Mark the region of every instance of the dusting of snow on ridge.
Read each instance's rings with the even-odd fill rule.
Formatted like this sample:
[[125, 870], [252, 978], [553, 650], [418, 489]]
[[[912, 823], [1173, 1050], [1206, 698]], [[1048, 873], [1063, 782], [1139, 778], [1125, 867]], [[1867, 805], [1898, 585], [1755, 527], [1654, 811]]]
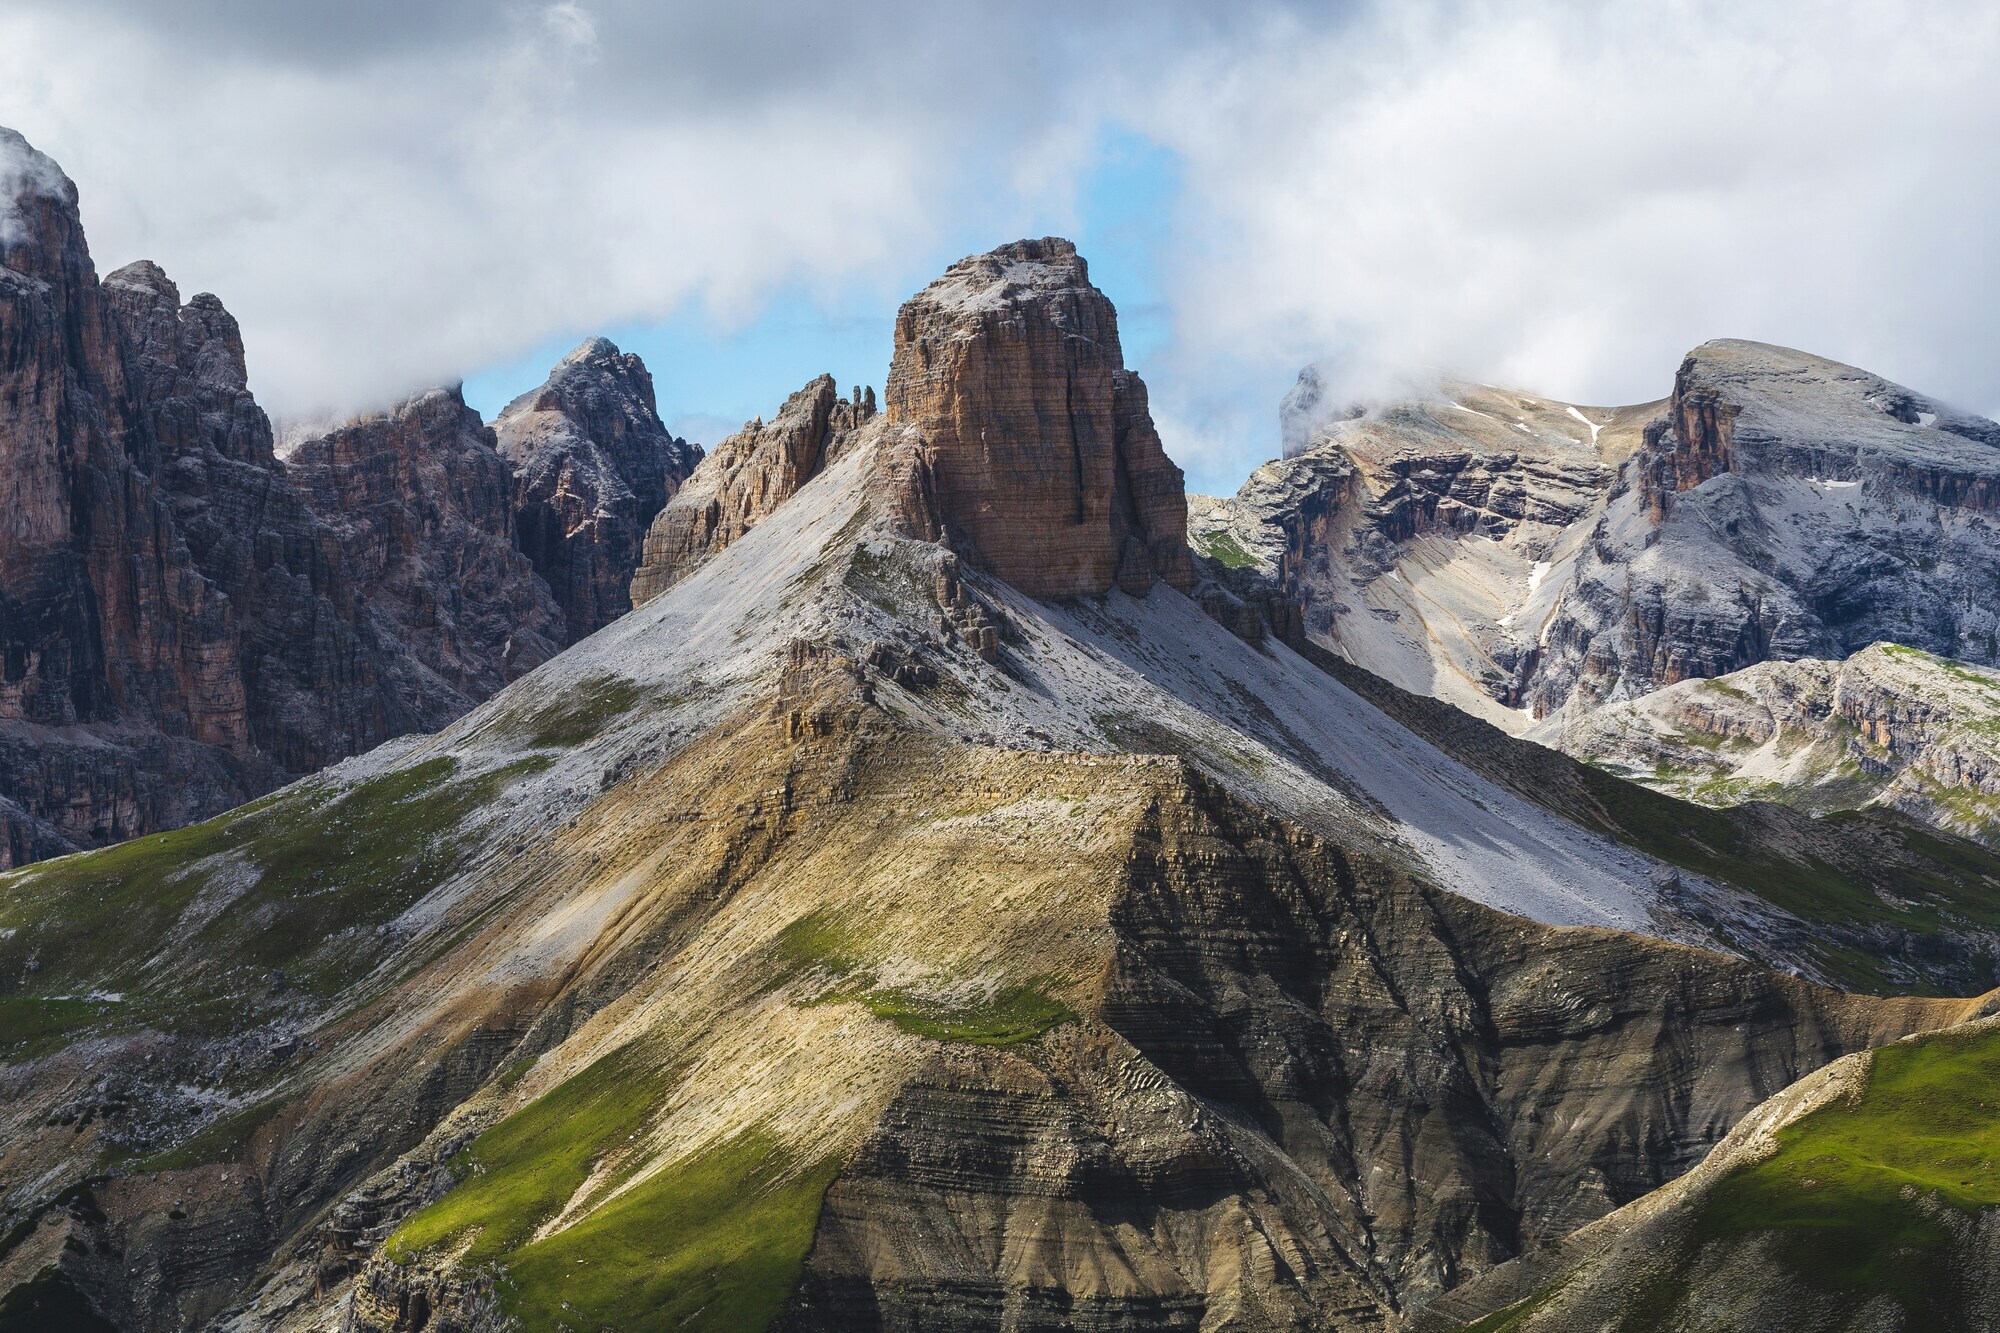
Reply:
[[1592, 421], [1587, 417], [1575, 406], [1568, 406], [1566, 409], [1568, 414], [1588, 427], [1591, 432], [1591, 442], [1594, 448], [1597, 444], [1599, 434], [1602, 428], [1601, 424]]

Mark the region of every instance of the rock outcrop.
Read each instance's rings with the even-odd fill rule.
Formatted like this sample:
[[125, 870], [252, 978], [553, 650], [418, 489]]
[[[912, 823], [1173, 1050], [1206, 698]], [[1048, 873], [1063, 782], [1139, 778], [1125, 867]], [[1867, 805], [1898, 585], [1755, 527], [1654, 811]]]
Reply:
[[[1561, 712], [1580, 713], [1682, 680], [1718, 676], [1765, 660], [1841, 659], [1875, 641], [1893, 641], [1965, 661], [2000, 661], [2000, 622], [1981, 591], [2000, 577], [2000, 547], [1988, 514], [2000, 492], [2000, 428], [1857, 369], [1789, 349], [1720, 340], [1690, 352], [1663, 402], [1622, 408], [1580, 407], [1486, 386], [1447, 383], [1432, 397], [1325, 424], [1302, 454], [1261, 467], [1234, 499], [1198, 501], [1197, 548], [1255, 570], [1304, 604], [1307, 631], [1360, 666], [1518, 732]], [[1288, 429], [1302, 419], [1288, 399]]]
[[431, 390], [385, 411], [358, 418], [327, 433], [290, 443], [289, 473], [338, 534], [352, 577], [381, 634], [406, 647], [442, 705], [436, 726], [556, 654], [566, 637], [563, 610], [515, 542], [514, 478], [493, 434], [456, 388]]
[[1533, 644], [1558, 589], [1546, 577], [1576, 541], [1575, 529], [1595, 511], [1654, 409], [1578, 407], [1482, 385], [1447, 381], [1431, 396], [1358, 414], [1322, 416], [1310, 437], [1291, 397], [1280, 419], [1293, 438], [1311, 440], [1299, 453], [1260, 466], [1233, 498], [1190, 497], [1191, 545], [1217, 563], [1269, 581], [1283, 598], [1301, 607], [1305, 633], [1402, 688], [1445, 699], [1487, 720], [1519, 730], [1515, 669]]
[[415, 727], [436, 724], [449, 714], [420, 691], [412, 695], [398, 644], [379, 635], [359, 601], [338, 534], [318, 515], [275, 454], [271, 424], [249, 391], [242, 341], [236, 322], [214, 296], [200, 293], [183, 305], [177, 287], [155, 264], [141, 261], [109, 274], [103, 286], [123, 338], [129, 372], [139, 386], [158, 461], [153, 477], [198, 570], [227, 599], [232, 611], [251, 738], [256, 751], [288, 776], [307, 773]]
[[1151, 420], [1144, 383], [1124, 366], [1114, 308], [1089, 281], [1086, 264], [1066, 239], [1023, 240], [959, 262], [900, 309], [885, 400], [887, 418], [918, 430], [932, 449], [944, 522], [960, 552], [1030, 596], [1060, 598], [1100, 594], [1115, 585], [1140, 596], [1158, 579], [1186, 592], [1193, 584], [1181, 471], [1166, 457]]
[[1892, 644], [1876, 644], [1842, 661], [1765, 662], [1717, 678], [1682, 681], [1631, 700], [1610, 703], [1583, 717], [1544, 724], [1529, 736], [1673, 795], [1717, 807], [1753, 801], [1779, 802], [1819, 814], [1883, 805], [1944, 830], [1990, 843], [2000, 841], [2000, 673]]
[[668, 432], [658, 415], [651, 376], [640, 359], [602, 338], [591, 338], [562, 359], [543, 385], [511, 402], [493, 423], [501, 454], [514, 468], [514, 509], [518, 543], [538, 574], [548, 583], [565, 615], [565, 643], [584, 638], [631, 609], [631, 586], [650, 525], [700, 461], [703, 451]]
[[841, 454], [853, 437], [877, 418], [874, 389], [855, 388], [852, 397], [840, 397], [831, 375], [821, 375], [790, 396], [769, 424], [757, 418], [716, 446], [668, 502], [645, 535], [643, 557], [631, 584], [632, 604], [649, 602], [715, 554], [743, 536]]
[[1976, 663], [2000, 662], [2000, 612], [1986, 593], [2000, 577], [2000, 547], [1989, 512], [2000, 498], [2000, 428], [1854, 368], [1796, 351], [1723, 340], [1694, 350], [1677, 375], [1673, 396], [1593, 521], [1564, 582], [1570, 585], [1532, 661], [1519, 664], [1517, 691], [1537, 715], [1640, 695], [1678, 680], [1719, 675], [1769, 659], [1844, 658], [1873, 642], [1889, 641]]
[[[50, 161], [7, 130], [0, 133], [0, 173], [9, 191], [0, 212], [0, 502], [7, 509], [0, 544], [0, 788], [41, 830], [34, 836], [9, 836], [9, 860], [51, 836], [78, 846], [205, 813], [271, 783], [276, 772], [255, 755], [235, 614], [228, 600], [198, 569], [155, 477], [162, 459], [144, 404], [147, 384], [129, 376], [113, 307], [96, 278], [79, 220], [75, 188]], [[140, 762], [134, 746], [150, 750], [153, 764]]]

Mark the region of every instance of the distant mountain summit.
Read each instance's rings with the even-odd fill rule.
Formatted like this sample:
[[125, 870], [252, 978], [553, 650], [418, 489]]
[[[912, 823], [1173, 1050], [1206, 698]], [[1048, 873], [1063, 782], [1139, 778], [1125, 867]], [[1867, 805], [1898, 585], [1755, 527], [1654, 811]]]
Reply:
[[508, 453], [455, 389], [435, 389], [385, 411], [298, 434], [278, 458], [269, 421], [248, 389], [242, 333], [216, 296], [182, 294], [158, 265], [141, 260], [98, 280], [83, 233], [74, 185], [14, 131], [0, 137], [0, 487], [13, 511], [0, 545], [0, 867], [197, 821], [404, 732], [435, 729], [624, 610], [644, 528], [699, 455], [660, 427], [645, 367], [599, 339], [586, 344], [502, 420]]
[[1661, 402], [1615, 409], [1564, 404], [1490, 386], [1447, 384], [1433, 397], [1326, 424], [1302, 454], [1261, 467], [1234, 499], [1196, 501], [1196, 545], [1262, 571], [1303, 603], [1307, 629], [1344, 656], [1408, 689], [1446, 699], [1510, 730], [1772, 659], [1843, 658], [1879, 640], [1988, 665], [2000, 659], [2000, 620], [1986, 592], [2000, 577], [2000, 541], [1991, 516], [2000, 498], [2000, 427], [1853, 367], [1765, 344], [1719, 340], [1691, 351]]
[[546, 383], [512, 401], [493, 422], [500, 451], [514, 471], [516, 525], [519, 543], [564, 610], [566, 644], [584, 638], [631, 609], [630, 587], [648, 527], [702, 459], [702, 449], [672, 435], [659, 419], [651, 376], [640, 359], [601, 337], [586, 340], [557, 364]]

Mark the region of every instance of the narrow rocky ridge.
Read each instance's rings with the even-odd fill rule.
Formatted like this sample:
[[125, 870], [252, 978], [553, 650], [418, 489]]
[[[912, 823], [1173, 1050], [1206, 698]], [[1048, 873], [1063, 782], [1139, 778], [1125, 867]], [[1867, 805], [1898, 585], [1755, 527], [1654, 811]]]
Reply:
[[83, 233], [74, 185], [15, 133], [4, 131], [7, 156], [32, 168], [9, 175], [0, 260], [6, 351], [0, 363], [0, 486], [14, 515], [0, 544], [0, 864], [9, 866], [190, 823], [403, 733], [438, 728], [557, 650], [623, 612], [645, 525], [696, 456], [660, 426], [644, 366], [598, 339], [586, 344], [504, 419], [514, 467], [455, 390], [440, 390], [292, 442], [280, 458], [269, 421], [249, 390], [245, 350], [237, 323], [213, 294], [186, 299], [159, 266], [141, 260], [98, 280]]

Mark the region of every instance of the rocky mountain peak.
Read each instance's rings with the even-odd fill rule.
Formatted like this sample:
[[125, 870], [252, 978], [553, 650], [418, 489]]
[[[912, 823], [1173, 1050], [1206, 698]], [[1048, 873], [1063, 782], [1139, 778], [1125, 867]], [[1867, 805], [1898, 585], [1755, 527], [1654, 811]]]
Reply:
[[1160, 447], [1141, 378], [1124, 367], [1114, 307], [1089, 281], [1086, 263], [1067, 239], [1021, 240], [960, 261], [900, 308], [885, 402], [887, 421], [919, 430], [931, 449], [942, 519], [955, 545], [969, 558], [1032, 596], [1062, 598], [1102, 593], [1115, 585], [1140, 595], [1158, 578], [1186, 591], [1193, 583], [1182, 474]]
[[514, 469], [514, 507], [521, 547], [563, 607], [569, 643], [591, 634], [632, 607], [629, 591], [649, 525], [701, 460], [701, 449], [671, 434], [659, 418], [652, 377], [642, 361], [601, 336], [586, 339], [555, 366], [546, 382], [508, 405], [494, 422], [499, 450]]
[[54, 239], [59, 251], [64, 238], [50, 236], [49, 218], [66, 219], [79, 239], [81, 231], [76, 219], [78, 198], [75, 186], [52, 159], [38, 151], [18, 132], [0, 125], [0, 266], [31, 274], [37, 265], [35, 254]]
[[273, 460], [273, 433], [268, 418], [249, 393], [245, 351], [239, 325], [215, 295], [200, 292], [183, 305], [177, 285], [152, 261], [136, 261], [110, 273], [102, 288], [122, 338], [134, 386], [152, 407], [157, 440], [169, 458], [206, 448], [232, 460], [267, 465]]
[[772, 420], [755, 419], [726, 439], [699, 465], [654, 521], [645, 538], [643, 558], [630, 588], [633, 604], [643, 604], [673, 585], [704, 561], [741, 537], [838, 457], [858, 433], [876, 419], [873, 389], [856, 389], [852, 398], [841, 397], [832, 375], [822, 374], [789, 396]]
[[[1652, 518], [1662, 519], [1673, 495], [1729, 472], [1857, 481], [1866, 473], [1900, 478], [1953, 507], [1983, 509], [2000, 505], [1992, 483], [1992, 446], [2000, 443], [2000, 426], [1856, 367], [1794, 349], [1745, 340], [1723, 339], [1697, 346], [1681, 363], [1666, 413], [1647, 435], [1648, 462], [1639, 479]], [[1738, 434], [1750, 456], [1739, 458]]]

